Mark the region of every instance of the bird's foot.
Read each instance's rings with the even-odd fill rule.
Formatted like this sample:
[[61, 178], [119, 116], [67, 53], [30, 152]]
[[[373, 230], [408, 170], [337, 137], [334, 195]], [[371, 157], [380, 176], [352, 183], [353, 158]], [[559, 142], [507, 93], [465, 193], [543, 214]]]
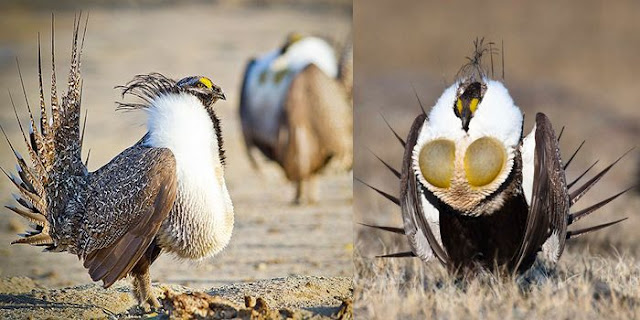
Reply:
[[146, 303], [150, 308], [152, 311], [156, 311], [160, 310], [162, 306], [157, 299], [157, 298], [151, 295], [147, 298]]

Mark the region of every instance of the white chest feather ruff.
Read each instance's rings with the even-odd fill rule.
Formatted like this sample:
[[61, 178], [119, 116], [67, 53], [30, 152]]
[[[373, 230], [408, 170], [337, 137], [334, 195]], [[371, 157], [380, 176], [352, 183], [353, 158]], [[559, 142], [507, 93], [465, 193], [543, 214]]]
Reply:
[[[516, 151], [519, 147], [522, 129], [523, 115], [513, 101], [504, 85], [497, 81], [485, 79], [487, 90], [474, 115], [469, 124], [468, 131], [463, 130], [461, 120], [455, 114], [454, 109], [459, 83], [455, 84], [446, 89], [430, 112], [428, 118], [424, 123], [413, 151], [413, 163], [414, 171], [421, 182], [425, 186], [439, 198], [460, 211], [475, 209], [484, 198], [497, 190], [508, 177], [514, 166]], [[487, 137], [497, 140], [506, 153], [506, 158], [503, 167], [491, 183], [479, 187], [471, 186], [467, 180], [463, 161], [468, 147], [474, 142], [483, 137]], [[421, 171], [418, 161], [419, 155], [423, 147], [430, 142], [439, 139], [453, 142], [455, 147], [454, 168], [451, 179], [453, 185], [445, 189], [436, 187], [427, 182]]]
[[211, 118], [200, 101], [195, 96], [183, 93], [166, 95], [156, 98], [148, 109], [148, 128], [149, 134], [146, 144], [153, 147], [162, 147], [170, 149], [175, 156], [178, 191], [176, 202], [169, 216], [163, 225], [159, 235], [159, 239], [161, 246], [183, 258], [198, 259], [215, 254], [224, 248], [229, 242], [233, 226], [233, 206], [224, 179], [224, 169], [220, 160], [218, 150], [218, 142]]

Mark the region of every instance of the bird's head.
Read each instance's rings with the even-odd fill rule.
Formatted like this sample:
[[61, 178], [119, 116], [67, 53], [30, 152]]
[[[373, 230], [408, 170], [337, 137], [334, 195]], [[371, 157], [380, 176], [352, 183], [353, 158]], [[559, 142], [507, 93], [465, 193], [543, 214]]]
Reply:
[[209, 78], [202, 76], [191, 76], [181, 79], [175, 84], [182, 90], [198, 97], [205, 107], [209, 107], [220, 99], [222, 100], [226, 100], [226, 96], [221, 88], [212, 82]]
[[298, 32], [292, 32], [287, 35], [287, 36], [284, 43], [281, 48], [281, 54], [285, 53], [291, 45], [295, 44], [296, 43], [305, 38], [305, 37], [302, 33]]
[[470, 122], [482, 101], [487, 88], [486, 83], [475, 81], [465, 81], [458, 87], [456, 95], [456, 100], [453, 106], [453, 113], [460, 119], [463, 130], [468, 131]]

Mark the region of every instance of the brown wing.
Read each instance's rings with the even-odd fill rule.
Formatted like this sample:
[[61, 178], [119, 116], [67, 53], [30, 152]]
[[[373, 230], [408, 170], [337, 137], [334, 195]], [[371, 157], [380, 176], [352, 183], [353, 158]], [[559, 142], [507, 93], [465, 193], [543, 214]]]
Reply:
[[101, 169], [91, 174], [91, 190], [87, 205], [86, 237], [83, 242], [85, 257], [84, 265], [94, 281], [102, 280], [105, 288], [127, 275], [147, 249], [156, 235], [162, 223], [172, 208], [176, 195], [176, 186], [175, 159], [170, 150], [161, 148], [149, 148], [137, 145], [126, 150]]
[[526, 259], [533, 259], [542, 246], [543, 254], [552, 261], [556, 263], [564, 248], [570, 204], [569, 196], [563, 168], [560, 157], [558, 144], [554, 131], [548, 118], [542, 113], [537, 113], [536, 118], [535, 145], [533, 187], [524, 238], [517, 256], [518, 266]]
[[433, 256], [433, 254], [446, 266], [450, 266], [448, 255], [437, 239], [426, 218], [420, 199], [420, 186], [412, 167], [412, 153], [418, 137], [421, 128], [427, 116], [422, 114], [415, 119], [406, 142], [403, 160], [403, 164], [401, 180], [400, 201], [402, 212], [405, 232], [407, 236], [416, 256], [423, 257]]
[[286, 162], [296, 158], [298, 163], [304, 163], [300, 175], [305, 176], [323, 167], [329, 157], [337, 169], [351, 169], [353, 158], [353, 132], [352, 109], [345, 90], [336, 79], [332, 79], [316, 66], [312, 64], [294, 76], [284, 103], [285, 117], [283, 122], [285, 134], [280, 137], [277, 150], [286, 172], [288, 166]]

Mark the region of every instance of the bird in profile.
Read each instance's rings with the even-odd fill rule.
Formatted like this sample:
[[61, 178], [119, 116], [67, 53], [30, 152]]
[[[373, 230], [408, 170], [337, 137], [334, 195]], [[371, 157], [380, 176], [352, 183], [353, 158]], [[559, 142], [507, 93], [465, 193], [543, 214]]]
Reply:
[[256, 147], [270, 160], [277, 162], [282, 168], [288, 180], [296, 183], [295, 203], [315, 202], [314, 176], [328, 166], [341, 170], [351, 169], [353, 149], [352, 132], [351, 82], [352, 76], [352, 53], [349, 45], [338, 62], [333, 47], [321, 38], [291, 33], [281, 47], [249, 61], [246, 68], [243, 81], [240, 105], [240, 115], [247, 153], [254, 168], [259, 167], [251, 152]]
[[6, 207], [32, 222], [34, 228], [12, 243], [43, 246], [45, 251], [66, 252], [79, 256], [93, 281], [102, 281], [105, 288], [128, 275], [133, 275], [134, 294], [141, 305], [158, 307], [159, 303], [151, 291], [149, 268], [163, 250], [181, 259], [202, 259], [219, 253], [229, 242], [234, 224], [234, 209], [224, 180], [224, 154], [220, 123], [213, 105], [225, 96], [223, 91], [208, 78], [200, 76], [187, 77], [176, 81], [157, 73], [135, 76], [133, 80], [121, 87], [123, 96], [131, 95], [141, 99], [135, 103], [119, 103], [119, 108], [144, 110], [147, 114], [147, 133], [138, 141], [96, 171], [89, 172], [81, 159], [84, 129], [80, 130], [81, 90], [80, 58], [86, 32], [86, 20], [82, 40], [79, 47], [80, 17], [74, 23], [71, 65], [66, 92], [58, 99], [56, 81], [53, 26], [52, 21], [52, 71], [50, 101], [50, 115], [45, 101], [39, 43], [38, 48], [38, 62], [40, 118], [38, 127], [27, 101], [29, 121], [28, 137], [20, 125], [31, 163], [27, 162], [7, 140], [17, 159], [17, 175], [5, 173], [20, 192], [15, 198], [19, 205]]
[[424, 111], [415, 118], [407, 138], [403, 139], [391, 129], [404, 148], [403, 164], [400, 172], [383, 161], [400, 181], [400, 198], [395, 197], [374, 187], [369, 186], [401, 207], [404, 227], [368, 226], [407, 236], [411, 251], [389, 254], [381, 257], [418, 257], [425, 261], [436, 259], [454, 273], [485, 269], [493, 270], [497, 267], [510, 272], [522, 273], [531, 268], [540, 251], [542, 260], [554, 264], [559, 260], [568, 239], [616, 224], [622, 219], [582, 229], [568, 230], [571, 225], [623, 194], [626, 190], [584, 209], [571, 213], [570, 208], [618, 162], [620, 158], [582, 185], [576, 185], [593, 166], [572, 181], [566, 181], [565, 171], [583, 145], [563, 164], [558, 145], [562, 132], [557, 136], [547, 116], [541, 112], [536, 115], [534, 128], [527, 136], [523, 134], [524, 116], [513, 100], [502, 82], [491, 79], [482, 67], [482, 55], [493, 50], [492, 43], [487, 49], [482, 40], [476, 40], [474, 54], [459, 72], [455, 83], [446, 89], [428, 114]]

